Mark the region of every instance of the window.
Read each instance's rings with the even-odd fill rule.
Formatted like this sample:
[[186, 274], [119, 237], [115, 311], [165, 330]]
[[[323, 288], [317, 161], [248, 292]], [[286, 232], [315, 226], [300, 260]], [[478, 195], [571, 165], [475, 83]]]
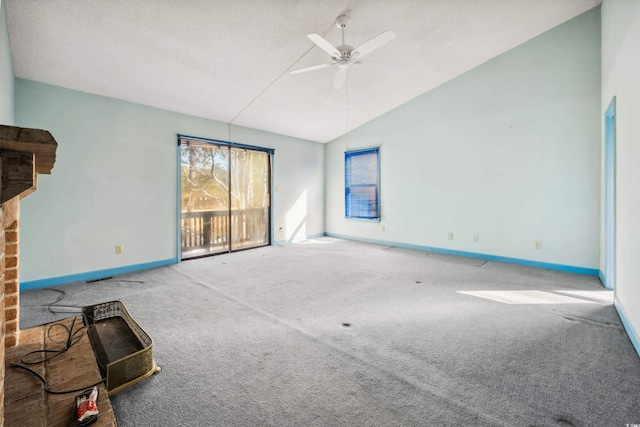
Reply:
[[369, 149], [345, 152], [345, 217], [350, 218], [373, 219], [379, 219], [379, 147]]

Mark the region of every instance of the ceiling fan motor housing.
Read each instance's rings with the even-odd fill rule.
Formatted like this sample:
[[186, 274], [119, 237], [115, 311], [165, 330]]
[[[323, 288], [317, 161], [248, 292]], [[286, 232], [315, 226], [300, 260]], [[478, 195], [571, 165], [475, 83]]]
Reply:
[[348, 45], [342, 45], [335, 48], [340, 52], [341, 56], [339, 57], [334, 58], [338, 63], [342, 63], [344, 61], [348, 62], [352, 57], [352, 52], [354, 48], [352, 46]]

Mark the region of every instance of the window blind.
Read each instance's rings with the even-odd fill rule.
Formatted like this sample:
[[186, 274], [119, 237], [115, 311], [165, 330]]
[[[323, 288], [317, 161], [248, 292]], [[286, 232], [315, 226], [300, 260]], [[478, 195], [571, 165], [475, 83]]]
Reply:
[[379, 147], [364, 150], [350, 151], [345, 152], [345, 216], [348, 218], [379, 219]]

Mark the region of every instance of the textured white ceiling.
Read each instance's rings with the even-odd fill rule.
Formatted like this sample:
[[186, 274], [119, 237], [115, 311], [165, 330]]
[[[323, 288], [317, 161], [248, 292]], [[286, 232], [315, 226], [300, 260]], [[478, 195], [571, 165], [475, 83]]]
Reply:
[[[220, 121], [321, 142], [327, 142], [498, 55], [600, 4], [599, 0], [199, 0], [5, 0], [15, 76]], [[339, 90], [333, 90], [334, 67], [291, 76], [289, 70], [327, 62], [330, 58], [304, 35], [317, 32], [336, 45], [340, 44], [340, 30], [333, 25], [336, 18], [347, 9], [351, 9], [351, 21], [345, 32], [347, 45], [357, 46], [385, 30], [393, 30], [398, 37], [365, 58], [388, 66], [350, 67], [346, 86]]]

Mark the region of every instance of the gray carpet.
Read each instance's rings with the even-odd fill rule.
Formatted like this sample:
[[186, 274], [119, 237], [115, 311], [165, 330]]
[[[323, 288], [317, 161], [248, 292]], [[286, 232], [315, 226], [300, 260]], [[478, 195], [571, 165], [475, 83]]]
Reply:
[[[118, 299], [123, 301], [136, 320], [154, 340], [154, 357], [163, 371], [111, 397], [119, 426], [598, 426], [620, 426], [640, 422], [640, 362], [611, 303], [599, 302], [603, 289], [597, 278], [328, 238], [310, 242], [265, 248], [184, 262], [178, 265], [116, 277], [95, 283], [76, 283], [60, 287], [67, 295], [52, 308], [58, 311], [73, 311], [73, 307]], [[51, 313], [47, 306], [60, 295], [49, 289], [24, 292], [21, 297], [21, 328], [73, 315], [69, 313]], [[574, 291], [587, 291], [576, 297]]]

